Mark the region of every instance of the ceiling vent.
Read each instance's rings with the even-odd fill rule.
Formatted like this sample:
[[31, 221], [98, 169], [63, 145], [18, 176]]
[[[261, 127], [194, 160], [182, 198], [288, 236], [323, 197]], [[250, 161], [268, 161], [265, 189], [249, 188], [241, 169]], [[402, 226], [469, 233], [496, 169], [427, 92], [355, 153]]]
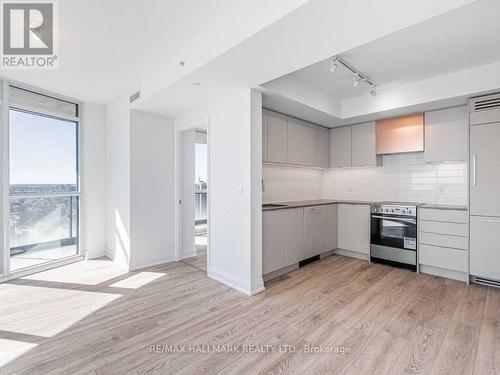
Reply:
[[140, 98], [140, 91], [137, 91], [137, 92], [130, 96], [130, 103], [134, 102], [135, 101]]
[[500, 94], [493, 94], [495, 95], [491, 95], [479, 97], [471, 99], [471, 112], [486, 110], [492, 110], [490, 109], [500, 108]]

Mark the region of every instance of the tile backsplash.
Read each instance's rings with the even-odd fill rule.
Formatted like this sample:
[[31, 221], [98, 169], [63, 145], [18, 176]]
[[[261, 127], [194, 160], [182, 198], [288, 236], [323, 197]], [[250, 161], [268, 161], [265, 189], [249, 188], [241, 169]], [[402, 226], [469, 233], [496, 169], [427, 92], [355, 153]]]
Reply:
[[343, 168], [339, 169], [319, 170], [279, 167], [273, 166], [263, 166], [263, 176], [265, 187], [263, 198], [263, 203], [324, 198], [354, 200], [360, 200], [418, 202], [436, 204], [451, 204], [466, 205], [468, 198], [468, 190], [467, 163], [445, 163], [429, 164], [425, 163], [423, 153], [410, 153], [383, 156], [383, 166], [368, 168]]
[[263, 164], [262, 174], [264, 182], [264, 186], [262, 198], [264, 203], [304, 200], [316, 199], [320, 199], [322, 195], [322, 189], [323, 171], [313, 169], [264, 165]]

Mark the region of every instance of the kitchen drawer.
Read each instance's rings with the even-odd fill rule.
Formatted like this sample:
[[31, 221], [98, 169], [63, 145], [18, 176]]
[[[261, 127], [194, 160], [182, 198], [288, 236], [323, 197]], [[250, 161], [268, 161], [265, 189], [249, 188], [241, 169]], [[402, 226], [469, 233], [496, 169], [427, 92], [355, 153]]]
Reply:
[[466, 237], [441, 234], [422, 232], [420, 232], [419, 242], [422, 244], [438, 246], [454, 248], [458, 249], [467, 250], [468, 246], [468, 238]]
[[467, 253], [466, 251], [447, 248], [428, 245], [420, 244], [419, 247], [419, 260], [420, 264], [451, 270], [462, 272], [467, 272]]
[[429, 209], [421, 208], [419, 211], [419, 216], [421, 220], [427, 220], [445, 222], [458, 223], [462, 223], [467, 224], [469, 215], [467, 211], [455, 210], [451, 210]]
[[420, 232], [427, 232], [432, 233], [453, 235], [467, 237], [468, 235], [468, 224], [455, 223], [432, 221], [420, 220], [419, 223], [419, 228], [418, 228]]

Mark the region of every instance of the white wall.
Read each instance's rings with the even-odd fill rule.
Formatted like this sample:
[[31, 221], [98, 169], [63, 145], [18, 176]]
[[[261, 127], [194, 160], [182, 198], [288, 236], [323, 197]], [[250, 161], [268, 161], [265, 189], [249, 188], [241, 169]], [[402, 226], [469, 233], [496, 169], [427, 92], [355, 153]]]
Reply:
[[262, 168], [262, 177], [264, 181], [264, 190], [262, 194], [263, 203], [281, 202], [318, 199], [322, 199], [323, 177], [323, 170], [305, 168], [264, 165]]
[[106, 132], [105, 129], [105, 107], [101, 105], [92, 103], [84, 103], [82, 110], [82, 127], [81, 131], [82, 135], [81, 146], [83, 159], [82, 164], [83, 183], [82, 187], [83, 195], [82, 206], [83, 210], [82, 214], [83, 222], [83, 236], [82, 240], [87, 259], [97, 258], [105, 255], [106, 241], [106, 165], [103, 161], [106, 160], [105, 141]]
[[351, 168], [331, 169], [324, 172], [323, 181], [323, 198], [354, 200], [377, 200], [417, 202], [436, 204], [453, 204], [466, 205], [468, 184], [467, 163], [450, 163], [428, 164], [424, 163], [423, 153], [407, 153], [409, 154], [389, 155], [383, 157], [383, 166], [374, 168]]
[[106, 174], [107, 178], [106, 189], [106, 255], [128, 270], [130, 259], [130, 156], [130, 129], [129, 98], [123, 98], [108, 105], [105, 112], [106, 126]]
[[176, 126], [181, 126], [209, 116], [208, 134], [210, 181], [209, 192], [210, 206], [208, 275], [232, 287], [249, 294], [260, 291], [263, 287], [261, 263], [257, 264], [261, 256], [261, 189], [260, 185], [261, 175], [261, 94], [248, 89], [224, 98], [220, 98], [218, 102], [209, 106], [190, 110], [175, 119]]
[[136, 111], [130, 111], [130, 133], [131, 149], [130, 166], [131, 176], [130, 193], [131, 237], [130, 270], [136, 269], [155, 264], [165, 263], [174, 260], [174, 224], [174, 192], [174, 131], [173, 120], [165, 117]]

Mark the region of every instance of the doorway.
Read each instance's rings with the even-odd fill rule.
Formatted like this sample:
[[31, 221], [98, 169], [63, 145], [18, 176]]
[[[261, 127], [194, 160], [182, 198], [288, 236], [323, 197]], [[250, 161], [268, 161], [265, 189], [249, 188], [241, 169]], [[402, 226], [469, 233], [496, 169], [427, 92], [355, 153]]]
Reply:
[[179, 178], [179, 187], [178, 191], [179, 201], [179, 234], [178, 259], [183, 262], [204, 272], [207, 270], [207, 262], [209, 226], [209, 201], [208, 197], [209, 187], [208, 146], [207, 130], [198, 126], [180, 131], [178, 136]]

